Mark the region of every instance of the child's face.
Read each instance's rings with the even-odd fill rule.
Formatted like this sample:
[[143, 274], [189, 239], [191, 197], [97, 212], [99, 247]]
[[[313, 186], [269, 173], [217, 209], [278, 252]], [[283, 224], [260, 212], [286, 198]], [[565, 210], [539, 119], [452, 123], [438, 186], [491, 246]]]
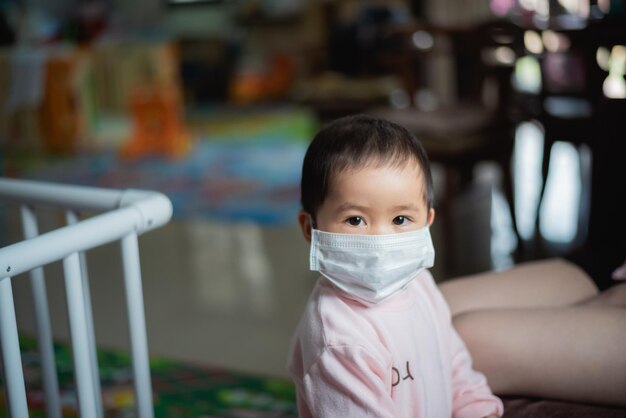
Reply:
[[[418, 164], [411, 161], [398, 167], [392, 166], [370, 166], [356, 170], [350, 169], [339, 173], [333, 178], [328, 195], [316, 214], [316, 228], [325, 232], [379, 235], [413, 231], [433, 222], [434, 218], [434, 210], [428, 208], [424, 198], [424, 182], [421, 170]], [[306, 239], [310, 241], [310, 220], [308, 214], [301, 212], [299, 220]]]

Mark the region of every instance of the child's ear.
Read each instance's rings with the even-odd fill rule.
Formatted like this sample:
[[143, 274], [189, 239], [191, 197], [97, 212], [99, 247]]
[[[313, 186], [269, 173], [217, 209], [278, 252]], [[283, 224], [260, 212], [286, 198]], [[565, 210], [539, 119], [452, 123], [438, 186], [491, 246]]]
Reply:
[[304, 211], [305, 210], [300, 210], [298, 214], [298, 221], [305, 240], [309, 243], [311, 242], [311, 236], [312, 232], [311, 231], [312, 227], [311, 222], [311, 217], [309, 213]]
[[430, 208], [427, 217], [427, 222], [428, 226], [431, 226], [433, 223], [435, 219], [435, 210], [432, 208]]

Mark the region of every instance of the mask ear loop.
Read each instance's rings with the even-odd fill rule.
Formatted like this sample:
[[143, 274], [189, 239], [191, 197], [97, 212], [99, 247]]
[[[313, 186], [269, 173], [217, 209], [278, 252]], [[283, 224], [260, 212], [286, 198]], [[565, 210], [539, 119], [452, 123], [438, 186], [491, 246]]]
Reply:
[[317, 229], [315, 223], [315, 221], [312, 215], [310, 213], [309, 215], [310, 224], [311, 228], [311, 232], [313, 229]]

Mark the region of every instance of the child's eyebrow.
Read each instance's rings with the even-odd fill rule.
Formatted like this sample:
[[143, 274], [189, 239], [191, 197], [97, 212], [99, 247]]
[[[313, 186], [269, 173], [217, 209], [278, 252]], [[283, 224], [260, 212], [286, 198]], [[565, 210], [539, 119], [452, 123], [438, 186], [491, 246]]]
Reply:
[[336, 209], [341, 212], [355, 210], [359, 211], [363, 211], [368, 209], [364, 206], [349, 202], [344, 202]]
[[396, 211], [419, 211], [419, 207], [413, 204], [407, 204], [405, 205], [398, 205], [393, 207], [393, 210]]
[[[349, 202], [344, 202], [336, 209], [340, 212], [355, 210], [360, 211], [365, 211], [368, 207]], [[391, 207], [392, 211], [419, 211], [419, 206], [412, 204], [401, 204], [403, 205], [398, 205]]]

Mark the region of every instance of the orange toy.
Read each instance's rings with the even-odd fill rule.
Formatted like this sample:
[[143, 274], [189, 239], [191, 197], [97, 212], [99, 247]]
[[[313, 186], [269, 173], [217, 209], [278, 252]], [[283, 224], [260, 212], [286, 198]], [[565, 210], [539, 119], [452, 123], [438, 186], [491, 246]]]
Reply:
[[190, 136], [181, 122], [181, 100], [177, 89], [165, 87], [146, 87], [135, 91], [131, 94], [131, 110], [133, 122], [133, 130], [131, 138], [122, 148], [122, 156], [129, 158], [138, 157], [147, 154], [163, 154], [168, 156], [177, 157], [185, 155], [191, 148]]
[[230, 98], [233, 103], [240, 104], [246, 104], [258, 102], [265, 100], [275, 100], [284, 97], [288, 92], [294, 77], [294, 64], [292, 59], [288, 55], [281, 53], [276, 53], [271, 58], [269, 69], [265, 72], [243, 71], [235, 76], [235, 79], [230, 89]]
[[171, 44], [165, 44], [148, 50], [148, 58], [141, 63], [143, 72], [138, 85], [130, 94], [130, 109], [133, 125], [131, 138], [121, 148], [121, 156], [128, 158], [134, 158], [149, 154], [159, 154], [174, 157], [181, 157], [191, 150], [191, 138], [182, 120], [183, 110], [183, 104], [177, 77], [177, 49]]

